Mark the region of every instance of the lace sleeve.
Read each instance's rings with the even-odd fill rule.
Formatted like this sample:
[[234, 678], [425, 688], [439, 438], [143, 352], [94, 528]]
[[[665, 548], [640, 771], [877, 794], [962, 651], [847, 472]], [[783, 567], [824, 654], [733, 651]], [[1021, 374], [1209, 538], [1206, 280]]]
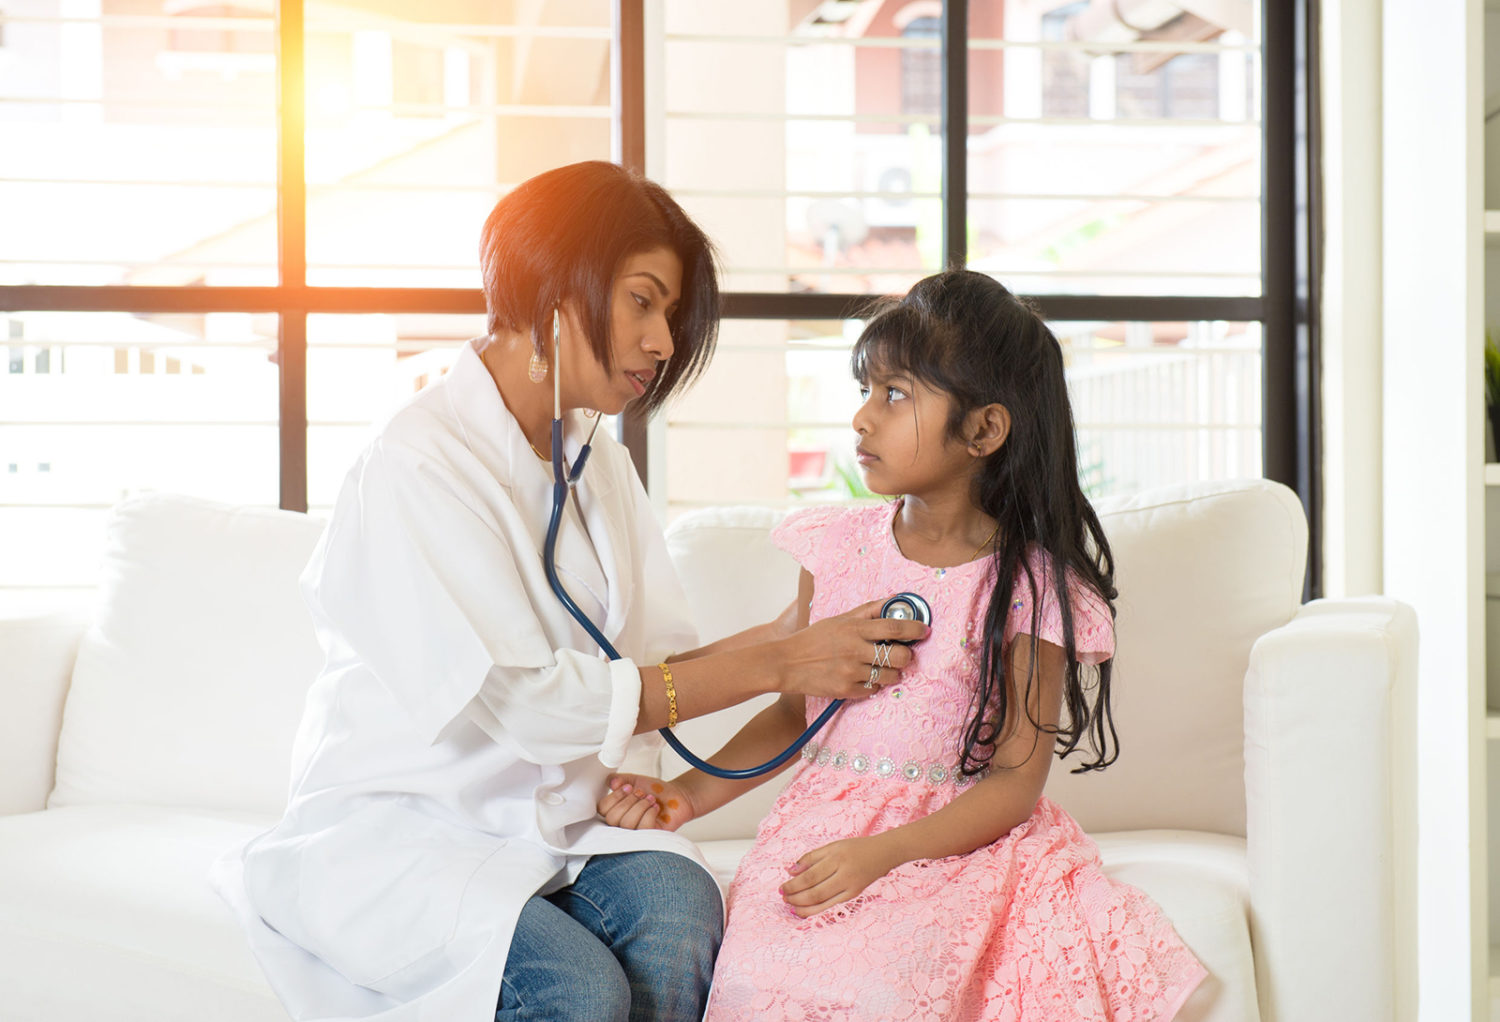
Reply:
[[843, 508], [827, 506], [797, 510], [790, 513], [773, 529], [770, 538], [775, 546], [791, 555], [802, 567], [815, 576], [819, 575], [824, 551], [829, 550], [831, 537], [830, 532], [842, 515]]
[[[1096, 664], [1111, 658], [1115, 650], [1113, 619], [1105, 600], [1069, 572], [1068, 589], [1073, 628], [1073, 636], [1078, 662], [1085, 664]], [[1036, 630], [1037, 638], [1065, 648], [1061, 608], [1057, 588], [1040, 555], [1031, 559], [1032, 575], [1040, 592], [1040, 609]], [[1033, 633], [1033, 591], [1024, 571], [1018, 575], [1012, 596], [1007, 627], [1007, 643], [1016, 635]]]

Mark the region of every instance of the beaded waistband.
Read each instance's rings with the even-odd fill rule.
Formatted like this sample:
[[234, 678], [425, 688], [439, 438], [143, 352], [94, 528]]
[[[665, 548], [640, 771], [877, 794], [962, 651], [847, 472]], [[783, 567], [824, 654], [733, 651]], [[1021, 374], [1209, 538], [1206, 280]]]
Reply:
[[951, 783], [960, 788], [966, 788], [989, 774], [988, 768], [975, 775], [964, 775], [956, 765], [935, 762], [925, 763], [915, 760], [909, 760], [899, 765], [888, 757], [875, 758], [858, 751], [834, 750], [813, 740], [801, 749], [801, 757], [810, 764], [835, 770], [848, 770], [859, 775], [871, 775], [880, 779], [900, 778], [910, 783], [925, 780], [936, 785]]

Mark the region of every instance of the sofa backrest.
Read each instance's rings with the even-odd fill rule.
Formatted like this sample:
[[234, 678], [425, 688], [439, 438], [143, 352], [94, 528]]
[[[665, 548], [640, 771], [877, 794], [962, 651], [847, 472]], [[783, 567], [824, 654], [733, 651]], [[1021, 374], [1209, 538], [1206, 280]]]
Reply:
[[[297, 513], [240, 508], [176, 495], [148, 494], [123, 500], [109, 522], [97, 616], [82, 640], [63, 714], [52, 806], [134, 802], [280, 815], [286, 798], [291, 747], [307, 689], [323, 662], [296, 581], [325, 523]], [[1114, 704], [1122, 751], [1119, 761], [1102, 773], [1072, 776], [1065, 761], [1054, 763], [1047, 790], [1092, 831], [1175, 827], [1244, 834], [1242, 687], [1251, 644], [1291, 618], [1299, 602], [1306, 545], [1305, 518], [1293, 493], [1278, 484], [1252, 480], [1160, 490], [1099, 508], [1114, 551], [1120, 592]], [[768, 542], [780, 512], [751, 506], [694, 511], [673, 523], [666, 538], [705, 642], [767, 620], [784, 608], [796, 591], [797, 565]], [[698, 839], [751, 836], [787, 774], [687, 828]], [[701, 753], [715, 750], [770, 697], [678, 726], [684, 742]], [[661, 770], [670, 777], [683, 767], [669, 750], [662, 750]]]
[[[1102, 772], [1071, 774], [1075, 760], [1054, 761], [1046, 792], [1071, 812], [1086, 829], [1095, 832], [1158, 828], [1199, 830], [1235, 835], [1245, 834], [1242, 688], [1254, 640], [1291, 619], [1300, 602], [1307, 544], [1306, 520], [1296, 496], [1285, 487], [1262, 479], [1174, 486], [1098, 506], [1116, 560], [1117, 642], [1112, 701], [1122, 751], [1117, 762]], [[668, 529], [668, 542], [706, 642], [770, 619], [795, 595], [798, 567], [767, 538], [781, 513], [757, 508], [708, 508], [685, 514]], [[750, 836], [791, 772], [738, 799], [734, 806], [689, 824], [684, 832], [700, 840]], [[678, 725], [683, 741], [701, 755], [718, 748], [766, 699]], [[662, 753], [667, 777], [684, 767], [668, 749]]]
[[122, 500], [110, 517], [102, 567], [98, 613], [82, 640], [64, 709], [52, 806], [126, 802], [236, 810], [274, 817], [282, 812], [287, 795], [291, 748], [307, 689], [322, 665], [322, 655], [296, 581], [323, 527], [322, 520], [290, 512], [233, 507], [178, 495], [146, 494]]

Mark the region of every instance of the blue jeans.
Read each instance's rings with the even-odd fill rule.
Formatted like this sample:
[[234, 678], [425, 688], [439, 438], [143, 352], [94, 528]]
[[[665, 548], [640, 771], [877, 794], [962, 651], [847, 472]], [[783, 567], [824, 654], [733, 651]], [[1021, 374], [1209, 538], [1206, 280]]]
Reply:
[[574, 884], [545, 897], [533, 896], [524, 907], [513, 937], [502, 982], [496, 1022], [582, 1022], [699, 1020], [703, 1013], [722, 932], [721, 900], [714, 879], [694, 862], [673, 853], [650, 851], [591, 857]]

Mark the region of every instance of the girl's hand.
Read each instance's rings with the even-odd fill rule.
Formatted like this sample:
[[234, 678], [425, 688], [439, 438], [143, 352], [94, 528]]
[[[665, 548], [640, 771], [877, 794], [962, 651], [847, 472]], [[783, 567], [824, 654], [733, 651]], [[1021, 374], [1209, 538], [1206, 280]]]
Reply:
[[680, 784], [645, 775], [627, 774], [613, 774], [607, 780], [608, 790], [598, 803], [598, 813], [608, 824], [625, 829], [654, 829], [675, 830], [696, 815], [691, 802]]
[[884, 601], [872, 601], [841, 615], [821, 620], [776, 643], [780, 659], [778, 675], [781, 691], [831, 698], [860, 699], [874, 695], [883, 685], [895, 683], [912, 658], [911, 649], [893, 640], [914, 641], [926, 637], [929, 628], [917, 621], [879, 618], [879, 611]]
[[796, 915], [805, 919], [857, 896], [870, 884], [900, 864], [900, 860], [888, 852], [878, 836], [836, 841], [810, 851], [788, 869], [794, 876], [780, 887], [783, 898]]

